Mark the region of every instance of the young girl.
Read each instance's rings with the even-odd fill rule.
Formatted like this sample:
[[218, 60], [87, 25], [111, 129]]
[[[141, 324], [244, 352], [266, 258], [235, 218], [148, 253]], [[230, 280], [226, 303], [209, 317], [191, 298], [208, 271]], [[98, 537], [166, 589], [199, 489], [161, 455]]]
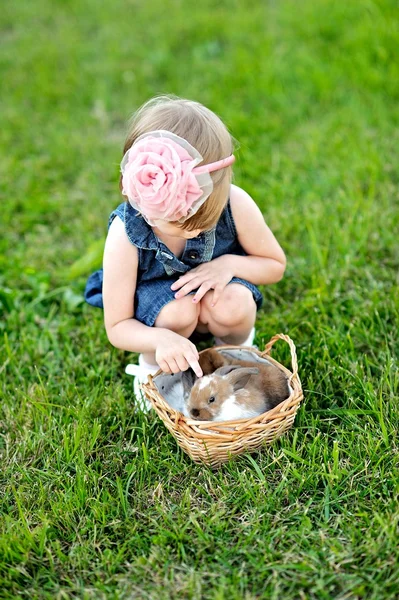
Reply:
[[89, 278], [85, 295], [88, 303], [104, 308], [105, 327], [110, 344], [129, 352], [139, 352], [139, 365], [127, 371], [136, 375], [134, 389], [139, 401], [140, 384], [160, 368], [167, 373], [177, 373], [191, 367], [198, 376], [202, 375], [196, 347], [189, 337], [196, 333], [216, 336], [215, 344], [252, 345], [256, 312], [263, 300], [257, 285], [271, 284], [281, 279], [285, 269], [285, 255], [254, 201], [245, 191], [232, 184], [233, 140], [224, 124], [213, 112], [196, 102], [169, 96], [161, 96], [148, 101], [133, 115], [126, 140], [121, 168], [121, 190], [125, 200], [110, 215], [102, 269]]

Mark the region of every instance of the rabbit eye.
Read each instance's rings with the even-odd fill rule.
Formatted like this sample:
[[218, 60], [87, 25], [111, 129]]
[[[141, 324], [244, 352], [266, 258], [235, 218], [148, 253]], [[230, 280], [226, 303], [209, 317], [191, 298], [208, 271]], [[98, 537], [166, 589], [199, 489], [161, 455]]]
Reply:
[[213, 396], [211, 396], [208, 401], [209, 404], [213, 403], [215, 401], [215, 397]]

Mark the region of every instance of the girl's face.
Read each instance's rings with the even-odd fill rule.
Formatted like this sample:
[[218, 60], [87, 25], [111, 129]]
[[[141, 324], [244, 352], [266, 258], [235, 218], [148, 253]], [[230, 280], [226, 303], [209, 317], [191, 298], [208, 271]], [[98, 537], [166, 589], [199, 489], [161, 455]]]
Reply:
[[191, 231], [186, 231], [169, 222], [161, 220], [155, 220], [153, 227], [163, 234], [168, 236], [175, 237], [183, 239], [190, 239], [196, 237], [204, 230], [198, 229]]

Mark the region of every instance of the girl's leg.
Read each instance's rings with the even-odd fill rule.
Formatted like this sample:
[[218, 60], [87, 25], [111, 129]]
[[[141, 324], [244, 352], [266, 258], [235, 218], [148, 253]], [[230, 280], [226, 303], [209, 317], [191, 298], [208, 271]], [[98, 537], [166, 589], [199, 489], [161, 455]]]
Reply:
[[[187, 338], [191, 335], [196, 328], [199, 316], [200, 306], [192, 302], [193, 295], [189, 295], [177, 300], [173, 300], [164, 306], [161, 310], [155, 322], [154, 326], [168, 329], [177, 333]], [[143, 357], [146, 363], [156, 365], [155, 357], [155, 353], [144, 353]]]
[[209, 291], [202, 299], [200, 303], [200, 312], [198, 324], [198, 328], [206, 326], [213, 335], [223, 339], [224, 344], [239, 345], [245, 341], [254, 325], [256, 317], [256, 304], [250, 290], [243, 285], [236, 283], [227, 285], [222, 295], [214, 307], [211, 306], [213, 295], [213, 290]]

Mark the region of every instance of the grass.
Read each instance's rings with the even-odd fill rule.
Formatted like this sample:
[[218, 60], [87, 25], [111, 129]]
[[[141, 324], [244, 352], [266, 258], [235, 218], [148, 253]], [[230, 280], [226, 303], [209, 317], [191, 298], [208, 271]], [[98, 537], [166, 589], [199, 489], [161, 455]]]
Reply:
[[[0, 250], [1, 359], [0, 598], [165, 599], [391, 599], [399, 597], [398, 522], [398, 257], [399, 63], [399, 10], [394, 0], [343, 2], [319, 0], [241, 3], [237, 1], [104, 2], [38, 0], [34, 3], [7, 3], [1, 11], [1, 67], [2, 83], [0, 191], [2, 195]], [[257, 342], [261, 347], [277, 331], [289, 333], [296, 343], [305, 399], [291, 431], [270, 447], [213, 471], [194, 464], [184, 455], [156, 417], [135, 415], [131, 381], [123, 374], [128, 355], [109, 346], [103, 329], [102, 313], [81, 302], [86, 272], [97, 263], [109, 213], [118, 202], [117, 177], [126, 119], [147, 98], [163, 91], [197, 99], [220, 114], [240, 143], [235, 181], [254, 196], [288, 255], [288, 269], [283, 281], [264, 290], [265, 302], [257, 323]], [[72, 264], [84, 257], [74, 278], [66, 277]], [[288, 361], [284, 345], [274, 355]]]

